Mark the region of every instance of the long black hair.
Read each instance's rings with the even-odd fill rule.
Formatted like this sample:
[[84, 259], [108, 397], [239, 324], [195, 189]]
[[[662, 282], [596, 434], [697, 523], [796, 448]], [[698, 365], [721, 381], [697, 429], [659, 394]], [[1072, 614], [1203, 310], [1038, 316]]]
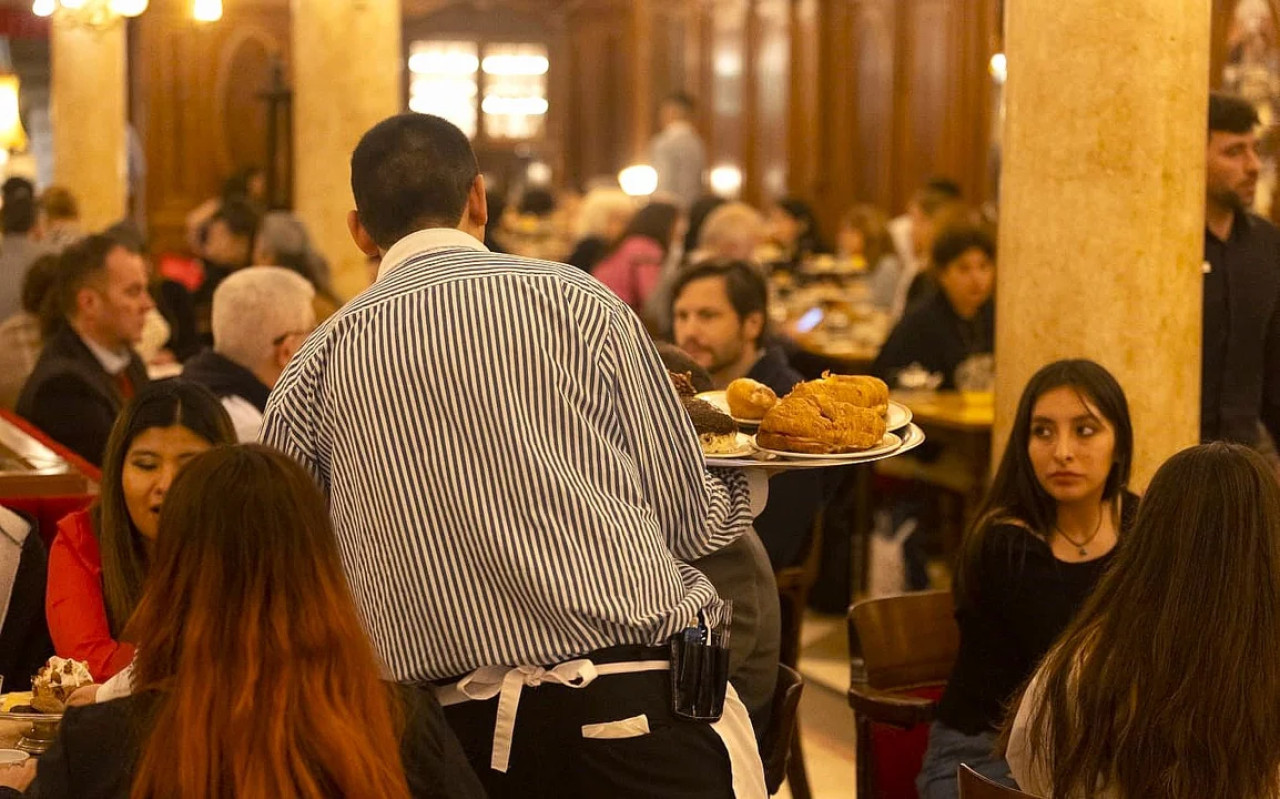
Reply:
[[680, 215], [679, 209], [672, 204], [661, 202], [651, 202], [638, 210], [614, 245], [611, 251], [615, 251], [631, 236], [641, 236], [649, 238], [661, 246], [664, 256], [668, 253]]
[[100, 493], [90, 513], [100, 546], [103, 589], [111, 634], [118, 637], [141, 597], [148, 566], [146, 547], [128, 512], [122, 484], [125, 458], [134, 440], [149, 429], [181, 425], [214, 446], [236, 444], [234, 427], [226, 411], [216, 396], [203, 386], [186, 380], [174, 379], [149, 384], [142, 389], [124, 408], [112, 428], [104, 455]]
[[1057, 503], [1038, 480], [1029, 453], [1033, 410], [1040, 397], [1056, 388], [1069, 387], [1096, 409], [1114, 430], [1114, 459], [1103, 490], [1103, 501], [1114, 501], [1125, 492], [1130, 477], [1133, 454], [1133, 430], [1127, 400], [1122, 387], [1104, 367], [1088, 359], [1059, 360], [1042, 368], [1029, 380], [1020, 398], [1009, 440], [992, 483], [961, 546], [957, 585], [957, 598], [974, 598], [977, 585], [975, 575], [982, 556], [987, 530], [1004, 520], [1015, 520], [1046, 541], [1056, 520]]

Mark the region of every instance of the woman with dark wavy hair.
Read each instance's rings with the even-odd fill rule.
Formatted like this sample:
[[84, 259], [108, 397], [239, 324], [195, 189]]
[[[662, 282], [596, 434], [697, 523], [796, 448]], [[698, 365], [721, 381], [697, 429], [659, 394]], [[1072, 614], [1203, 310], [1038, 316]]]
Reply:
[[1272, 799], [1280, 795], [1280, 678], [1276, 655], [1280, 648], [1280, 487], [1263, 457], [1241, 445], [1217, 443], [1186, 449], [1166, 462], [1152, 479], [1134, 526], [1120, 546], [1111, 569], [1034, 676], [1013, 723], [1007, 756], [1019, 785], [1037, 795], [1057, 799]]
[[1092, 591], [1130, 525], [1138, 499], [1127, 490], [1134, 445], [1128, 404], [1121, 386], [1105, 368], [1089, 360], [1063, 360], [1045, 366], [1030, 379], [1021, 396], [1008, 443], [992, 485], [962, 543], [956, 575], [955, 598], [960, 635], [959, 654], [939, 707], [917, 784], [922, 799], [951, 799], [957, 795], [956, 770], [964, 762], [992, 779], [1010, 783], [1007, 764], [993, 752], [1006, 707]]
[[422, 689], [396, 686], [381, 679], [383, 669], [365, 633], [342, 568], [324, 497], [308, 473], [288, 457], [260, 445], [217, 448], [191, 462], [174, 483], [162, 512], [148, 588], [127, 627], [126, 637], [141, 642], [132, 672], [132, 696], [67, 710], [55, 746], [41, 758], [32, 795], [53, 798], [89, 796], [190, 799], [480, 797], [484, 794], [433, 696]]

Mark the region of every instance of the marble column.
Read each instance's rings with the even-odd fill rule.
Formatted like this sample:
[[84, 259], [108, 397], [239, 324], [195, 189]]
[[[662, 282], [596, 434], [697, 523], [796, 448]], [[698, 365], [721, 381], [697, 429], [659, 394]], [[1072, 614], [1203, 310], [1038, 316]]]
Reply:
[[405, 68], [401, 29], [401, 3], [396, 0], [292, 0], [292, 50], [294, 87], [295, 210], [308, 228], [318, 249], [331, 261], [336, 291], [348, 298], [367, 286], [365, 258], [351, 241], [346, 226], [346, 214], [355, 207], [350, 188], [349, 157], [362, 135], [378, 122], [405, 109], [401, 83]]
[[1062, 357], [1090, 357], [1113, 371], [1127, 392], [1135, 425], [1136, 457], [1132, 485], [1140, 491], [1167, 456], [1198, 441], [1201, 344], [1204, 178], [1211, 5], [1203, 0], [1009, 0], [1006, 4], [1006, 52], [1008, 60], [997, 287], [997, 373], [995, 454], [1000, 457], [1022, 386], [1040, 366]]
[[52, 78], [50, 111], [53, 140], [55, 182], [69, 189], [79, 200], [83, 228], [90, 231], [99, 230], [122, 219], [126, 215], [128, 194], [126, 164], [127, 87], [125, 25], [121, 23], [101, 32], [75, 26], [55, 18], [51, 35], [51, 62]]

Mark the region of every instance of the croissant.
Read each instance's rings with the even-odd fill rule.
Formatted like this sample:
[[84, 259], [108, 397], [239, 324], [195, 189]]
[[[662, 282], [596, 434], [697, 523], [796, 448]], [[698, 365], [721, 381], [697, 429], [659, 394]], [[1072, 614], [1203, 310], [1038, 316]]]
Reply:
[[883, 438], [886, 431], [886, 424], [883, 414], [874, 408], [861, 407], [836, 399], [832, 393], [814, 392], [806, 396], [796, 396], [794, 391], [770, 410], [763, 418], [756, 438], [759, 445], [767, 449], [813, 454], [838, 454], [860, 451], [876, 446]]
[[869, 376], [835, 375], [825, 371], [821, 379], [802, 383], [796, 386], [788, 396], [801, 397], [820, 395], [832, 396], [839, 400], [856, 406], [874, 409], [883, 415], [887, 410], [889, 395], [887, 384], [877, 378]]

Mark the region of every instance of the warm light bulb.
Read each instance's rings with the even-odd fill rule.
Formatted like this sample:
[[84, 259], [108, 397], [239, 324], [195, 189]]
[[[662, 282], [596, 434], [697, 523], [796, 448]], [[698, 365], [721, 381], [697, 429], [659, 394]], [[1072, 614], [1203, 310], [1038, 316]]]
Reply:
[[138, 16], [148, 9], [148, 0], [110, 0], [109, 7], [111, 11], [121, 16], [128, 17], [134, 17]]
[[78, 10], [84, 7], [86, 0], [60, 0], [59, 3], [62, 7], [71, 10]]
[[632, 197], [647, 196], [653, 194], [657, 187], [658, 181], [658, 176], [656, 171], [652, 166], [641, 164], [631, 166], [624, 169], [618, 175], [619, 184], [624, 193]]
[[57, 0], [34, 0], [32, 7], [32, 13], [39, 17], [49, 17], [54, 13], [57, 7]]
[[1004, 84], [1007, 78], [1007, 60], [1004, 53], [998, 52], [993, 55], [989, 62], [989, 72], [991, 76], [997, 84]]
[[194, 19], [199, 22], [214, 22], [222, 19], [223, 9], [221, 0], [194, 0], [193, 13]]
[[708, 178], [712, 192], [717, 196], [731, 199], [736, 197], [742, 186], [743, 178], [741, 170], [730, 164], [723, 164], [715, 167], [710, 171]]

